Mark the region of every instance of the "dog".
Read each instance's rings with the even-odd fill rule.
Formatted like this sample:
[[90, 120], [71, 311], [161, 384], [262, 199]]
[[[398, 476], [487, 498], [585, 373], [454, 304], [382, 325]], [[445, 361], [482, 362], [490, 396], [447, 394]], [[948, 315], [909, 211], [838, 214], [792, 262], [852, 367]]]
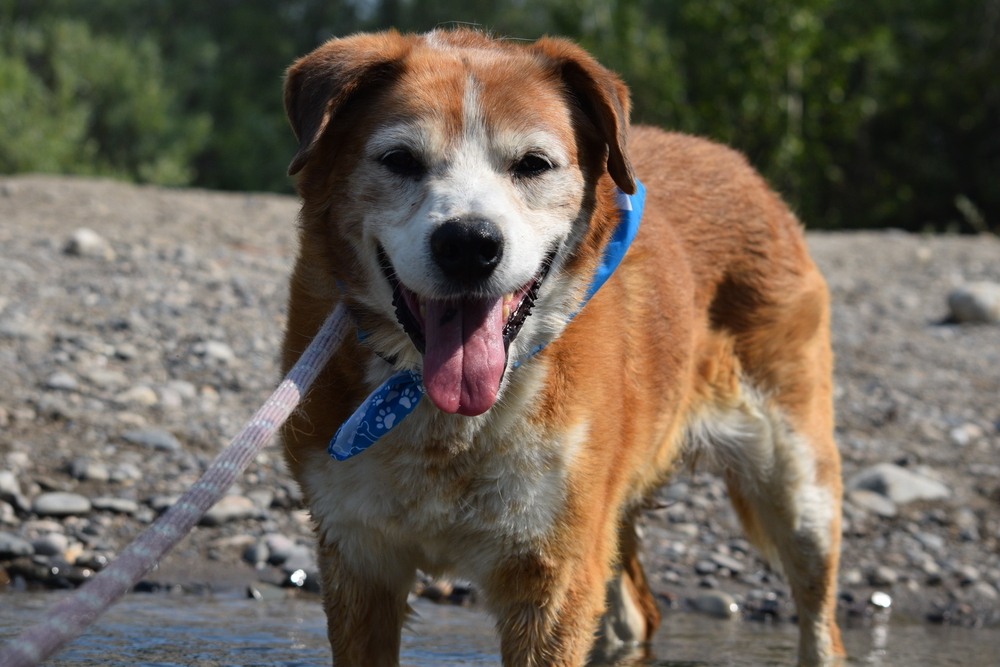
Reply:
[[620, 79], [572, 42], [552, 37], [525, 44], [459, 28], [420, 35], [360, 34], [329, 41], [289, 67], [283, 88], [287, 115], [300, 145], [289, 167], [301, 199], [299, 252], [292, 276], [282, 365], [291, 367], [332, 309], [344, 303], [357, 328], [321, 373], [314, 388], [282, 433], [287, 459], [315, 522], [323, 598], [335, 666], [395, 666], [416, 571], [475, 581], [497, 623], [504, 666], [584, 665], [596, 641], [645, 643], [661, 620], [640, 562], [636, 523], [645, 500], [679, 467], [697, 459], [720, 473], [749, 538], [785, 572], [799, 616], [799, 664], [824, 664], [843, 653], [835, 616], [842, 486], [838, 451], [834, 442], [828, 296], [824, 281], [808, 254], [799, 221], [739, 154], [703, 139], [629, 124], [629, 93]]

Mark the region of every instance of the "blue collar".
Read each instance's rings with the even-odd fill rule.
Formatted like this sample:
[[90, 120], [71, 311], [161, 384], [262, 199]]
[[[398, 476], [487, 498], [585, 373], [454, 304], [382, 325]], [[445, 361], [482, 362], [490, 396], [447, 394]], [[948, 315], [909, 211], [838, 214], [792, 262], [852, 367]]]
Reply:
[[[328, 453], [337, 460], [344, 460], [365, 450], [398, 424], [416, 407], [424, 393], [421, 372], [416, 370], [404, 370], [393, 375], [375, 390], [340, 427], [329, 443]], [[620, 264], [635, 237], [640, 225], [646, 192], [643, 184], [636, 179], [636, 192], [633, 196], [618, 191], [619, 222], [603, 252], [601, 261], [596, 269], [590, 285], [577, 313], [581, 310], [608, 279]], [[519, 366], [544, 348], [543, 344], [531, 350], [526, 358], [515, 362], [514, 367]]]

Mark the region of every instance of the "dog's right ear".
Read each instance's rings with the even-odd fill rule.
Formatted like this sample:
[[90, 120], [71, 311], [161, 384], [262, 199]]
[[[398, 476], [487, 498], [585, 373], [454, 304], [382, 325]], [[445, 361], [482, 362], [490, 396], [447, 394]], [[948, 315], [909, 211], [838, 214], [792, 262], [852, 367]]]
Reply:
[[289, 176], [298, 173], [308, 161], [321, 136], [337, 113], [349, 99], [363, 89], [389, 81], [400, 72], [403, 60], [410, 48], [411, 41], [394, 31], [377, 34], [361, 34], [329, 41], [308, 55], [296, 61], [287, 71], [284, 86], [284, 102], [286, 113], [300, 145], [288, 168]]

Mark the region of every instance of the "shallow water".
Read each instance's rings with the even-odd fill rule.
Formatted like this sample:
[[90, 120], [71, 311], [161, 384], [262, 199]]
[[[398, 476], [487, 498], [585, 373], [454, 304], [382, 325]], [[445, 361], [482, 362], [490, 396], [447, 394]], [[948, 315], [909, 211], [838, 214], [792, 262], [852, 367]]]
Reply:
[[[231, 596], [153, 595], [133, 594], [111, 609], [96, 626], [46, 664], [77, 667], [85, 665], [137, 665], [146, 667], [235, 665], [269, 667], [324, 667], [331, 664], [323, 614], [316, 598], [263, 602]], [[753, 667], [794, 664], [796, 633], [792, 625], [717, 620], [694, 614], [677, 613], [666, 616], [652, 647], [657, 658], [639, 664], [661, 667]], [[973, 630], [891, 622], [844, 629], [845, 643], [852, 658], [848, 664], [881, 667], [984, 666], [1000, 664], [1000, 628]], [[420, 599], [413, 604], [418, 616], [403, 635], [401, 664], [413, 667], [482, 665], [499, 666], [498, 647], [489, 618], [481, 610], [436, 605]], [[36, 619], [59, 597], [56, 593], [0, 593], [0, 639], [7, 639]]]

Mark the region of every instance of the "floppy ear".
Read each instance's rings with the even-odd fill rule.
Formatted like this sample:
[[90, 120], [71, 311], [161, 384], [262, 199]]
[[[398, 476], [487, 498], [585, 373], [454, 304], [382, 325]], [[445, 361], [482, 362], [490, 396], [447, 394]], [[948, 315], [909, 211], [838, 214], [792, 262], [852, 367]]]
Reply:
[[410, 41], [394, 31], [378, 34], [359, 34], [347, 38], [331, 40], [308, 55], [296, 61], [287, 71], [284, 86], [284, 102], [286, 113], [300, 145], [288, 169], [288, 174], [293, 175], [300, 171], [308, 161], [319, 139], [337, 113], [349, 99], [360, 91], [395, 78], [402, 68], [402, 61], [410, 47]]
[[627, 136], [630, 106], [628, 89], [614, 73], [600, 65], [596, 60], [580, 47], [565, 39], [545, 37], [534, 43], [533, 48], [555, 65], [561, 78], [583, 112], [594, 124], [606, 143], [608, 151], [607, 170], [619, 188], [627, 194], [634, 194], [636, 190], [634, 174], [627, 153]]

